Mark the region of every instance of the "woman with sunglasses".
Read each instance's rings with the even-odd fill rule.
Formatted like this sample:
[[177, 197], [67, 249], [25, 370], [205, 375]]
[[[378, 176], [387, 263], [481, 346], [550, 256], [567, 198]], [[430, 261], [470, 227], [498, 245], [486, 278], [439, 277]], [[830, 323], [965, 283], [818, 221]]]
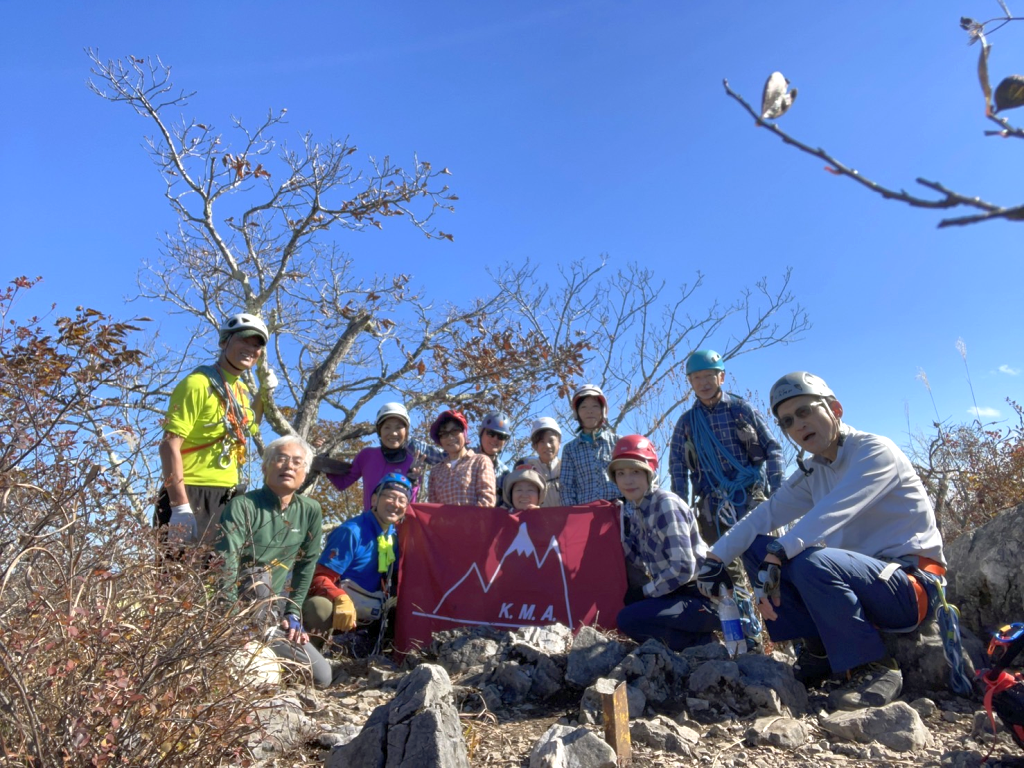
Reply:
[[503, 483], [512, 467], [499, 457], [511, 437], [507, 418], [498, 411], [492, 411], [484, 415], [479, 432], [479, 445], [477, 452], [486, 456], [491, 460], [496, 480], [496, 498], [501, 499]]
[[[924, 571], [941, 577], [945, 570], [942, 541], [930, 500], [909, 459], [891, 439], [857, 430], [841, 422], [845, 410], [822, 378], [806, 372], [795, 372], [778, 379], [770, 393], [771, 409], [781, 429], [800, 451], [799, 469], [768, 499], [739, 520], [713, 547], [698, 575], [698, 586], [704, 595], [713, 597], [721, 586], [733, 587], [725, 566], [741, 556], [760, 599], [760, 607], [773, 641], [802, 639], [802, 649], [793, 673], [811, 687], [840, 675], [847, 683], [830, 694], [830, 704], [839, 710], [888, 705], [902, 690], [902, 673], [887, 651], [879, 631], [902, 632], [914, 630], [929, 614]], [[771, 539], [769, 532], [791, 524], [786, 534]]]

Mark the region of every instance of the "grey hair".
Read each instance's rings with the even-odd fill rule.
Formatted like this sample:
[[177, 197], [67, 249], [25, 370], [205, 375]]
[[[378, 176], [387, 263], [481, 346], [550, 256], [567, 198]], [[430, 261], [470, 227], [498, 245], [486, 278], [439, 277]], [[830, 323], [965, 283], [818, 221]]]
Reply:
[[280, 449], [286, 445], [297, 444], [301, 446], [305, 455], [305, 471], [308, 473], [311, 469], [314, 453], [313, 449], [307, 441], [296, 435], [287, 435], [274, 440], [265, 447], [262, 459], [262, 466], [264, 474], [268, 472]]

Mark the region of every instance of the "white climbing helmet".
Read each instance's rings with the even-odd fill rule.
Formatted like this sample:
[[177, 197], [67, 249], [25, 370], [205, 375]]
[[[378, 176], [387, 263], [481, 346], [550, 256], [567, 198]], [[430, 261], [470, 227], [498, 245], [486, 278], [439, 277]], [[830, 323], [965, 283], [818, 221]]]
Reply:
[[805, 371], [800, 371], [787, 374], [776, 381], [770, 392], [770, 407], [773, 415], [777, 417], [777, 408], [783, 402], [794, 397], [805, 395], [816, 395], [832, 400], [836, 399], [834, 394], [822, 378]]
[[404, 422], [407, 429], [411, 427], [411, 423], [409, 414], [403, 403], [393, 402], [389, 402], [381, 406], [377, 413], [375, 424], [375, 428], [379, 431], [381, 425], [385, 419], [392, 417], [397, 418]]
[[541, 417], [532, 421], [530, 441], [532, 445], [538, 432], [545, 430], [551, 430], [558, 434], [560, 438], [562, 434], [561, 430], [556, 420], [551, 417]]
[[219, 341], [223, 345], [231, 335], [240, 334], [242, 339], [251, 336], [259, 336], [265, 344], [269, 341], [269, 332], [265, 323], [257, 316], [247, 313], [241, 313], [228, 317], [219, 328]]

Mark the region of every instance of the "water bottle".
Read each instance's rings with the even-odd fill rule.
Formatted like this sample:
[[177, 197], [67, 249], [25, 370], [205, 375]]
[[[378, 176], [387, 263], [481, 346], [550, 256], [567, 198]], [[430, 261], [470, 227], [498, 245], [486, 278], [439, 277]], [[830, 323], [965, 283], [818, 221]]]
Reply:
[[718, 603], [718, 616], [720, 621], [726, 647], [731, 657], [747, 652], [746, 642], [740, 618], [740, 614], [737, 603], [729, 594], [725, 585], [721, 585]]

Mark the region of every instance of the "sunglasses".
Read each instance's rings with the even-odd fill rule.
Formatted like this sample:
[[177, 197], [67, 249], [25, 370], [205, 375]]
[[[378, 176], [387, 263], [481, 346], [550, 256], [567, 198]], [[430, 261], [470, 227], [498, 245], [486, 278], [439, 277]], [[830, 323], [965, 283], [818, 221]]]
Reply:
[[485, 430], [485, 434], [490, 437], [502, 441], [507, 441], [509, 436], [495, 431], [491, 429]]
[[825, 405], [825, 401], [821, 400], [816, 400], [797, 408], [792, 415], [786, 415], [776, 421], [783, 430], [789, 430], [798, 418], [802, 420], [808, 418], [816, 407]]
[[456, 427], [438, 431], [438, 437], [442, 439], [451, 436], [460, 434], [464, 431], [460, 428]]

